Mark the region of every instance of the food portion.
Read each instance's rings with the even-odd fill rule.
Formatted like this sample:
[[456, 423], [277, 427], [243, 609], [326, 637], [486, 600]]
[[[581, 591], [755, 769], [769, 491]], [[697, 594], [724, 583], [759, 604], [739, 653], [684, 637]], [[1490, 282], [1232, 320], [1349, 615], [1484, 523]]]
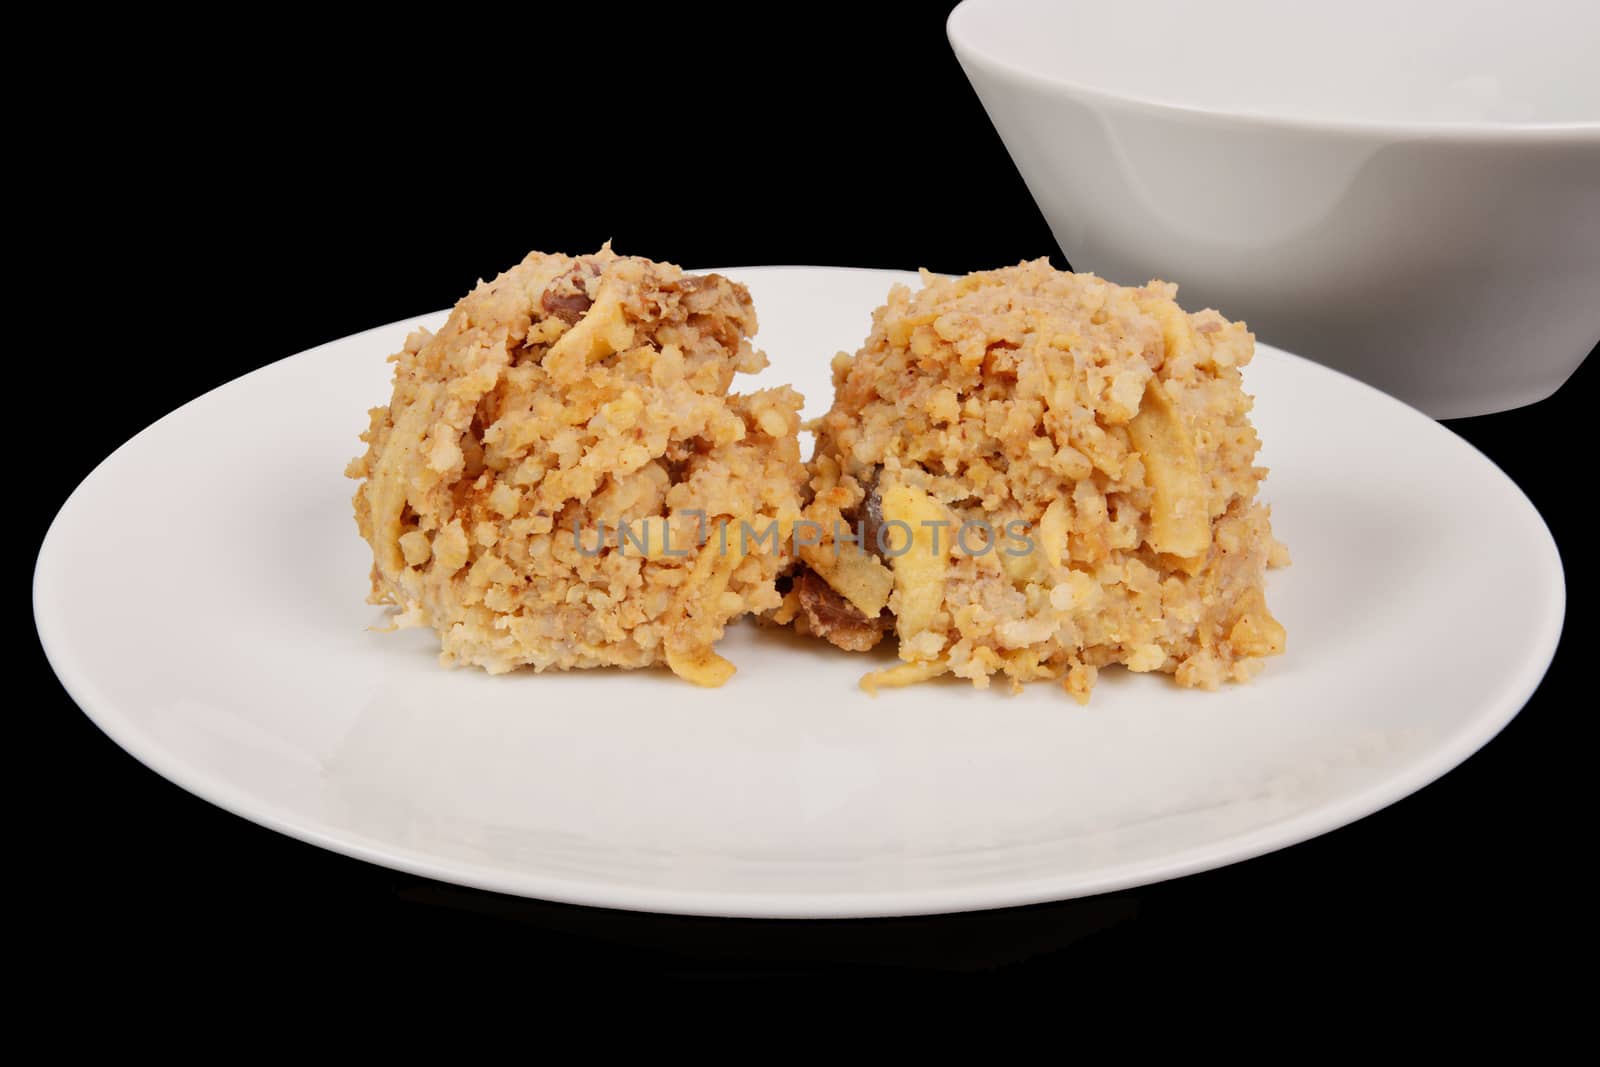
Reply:
[[758, 325], [748, 290], [719, 275], [690, 276], [673, 265], [614, 255], [608, 246], [591, 256], [536, 254], [462, 298], [438, 334], [417, 331], [396, 356], [392, 400], [371, 412], [365, 451], [346, 471], [362, 482], [354, 498], [356, 521], [373, 552], [371, 602], [394, 606], [396, 626], [432, 626], [440, 636], [443, 662], [473, 664], [496, 674], [527, 665], [537, 670], [663, 664], [698, 685], [720, 685], [735, 669], [713, 647], [731, 619], [776, 608], [785, 539], [738, 534], [790, 528], [799, 514], [805, 477], [797, 439], [801, 397], [789, 388], [730, 394], [735, 372], [757, 372], [767, 361], [749, 342]]
[[1184, 313], [1165, 282], [1128, 289], [1089, 275], [1058, 272], [1043, 260], [947, 280], [925, 274], [920, 291], [895, 286], [859, 353], [835, 357], [835, 403], [819, 421], [806, 520], [816, 544], [796, 543], [800, 563], [775, 619], [857, 652], [893, 636], [901, 663], [865, 677], [868, 690], [954, 674], [982, 687], [998, 674], [1016, 686], [1033, 679], [1060, 679], [1074, 697], [1085, 701], [1102, 666], [1171, 673], [1181, 685], [1208, 688], [1247, 678], [1285, 645], [1285, 631], [1268, 610], [1262, 589], [1265, 569], [1288, 561], [1255, 494], [1267, 471], [1253, 465], [1258, 445], [1239, 371], [1253, 357], [1253, 335], [1212, 310]]

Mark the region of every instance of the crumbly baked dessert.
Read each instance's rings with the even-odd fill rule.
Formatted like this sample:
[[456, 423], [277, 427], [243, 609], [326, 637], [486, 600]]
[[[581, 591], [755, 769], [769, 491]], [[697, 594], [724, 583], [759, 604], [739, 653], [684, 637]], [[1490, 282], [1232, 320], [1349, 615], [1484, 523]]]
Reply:
[[816, 544], [796, 543], [801, 565], [775, 618], [850, 650], [866, 650], [892, 632], [902, 663], [864, 678], [868, 690], [951, 674], [983, 687], [997, 674], [1013, 684], [1055, 677], [1081, 702], [1106, 665], [1172, 673], [1181, 685], [1214, 688], [1227, 679], [1243, 680], [1285, 646], [1284, 630], [1268, 611], [1262, 587], [1266, 567], [1288, 561], [1255, 494], [1267, 471], [1252, 464], [1259, 448], [1239, 370], [1253, 357], [1253, 335], [1210, 309], [1189, 315], [1175, 301], [1176, 287], [1159, 282], [1128, 289], [1090, 275], [1059, 272], [1043, 260], [950, 280], [924, 274], [920, 291], [894, 287], [859, 352], [834, 359], [835, 401], [818, 423], [806, 519]]
[[774, 583], [785, 563], [779, 538], [717, 536], [724, 524], [762, 532], [774, 522], [786, 531], [798, 515], [805, 476], [797, 441], [801, 397], [789, 387], [730, 395], [734, 374], [764, 368], [766, 358], [749, 343], [758, 323], [746, 288], [719, 275], [691, 276], [672, 265], [616, 255], [608, 247], [579, 258], [538, 253], [462, 298], [439, 333], [416, 332], [397, 355], [391, 402], [371, 411], [365, 451], [346, 471], [362, 482], [353, 500], [360, 533], [372, 546], [371, 601], [396, 607], [396, 626], [431, 625], [440, 635], [443, 662], [473, 664], [492, 672], [664, 664], [691, 682], [719, 686], [735, 669], [712, 649], [730, 621], [746, 613], [769, 611], [781, 602]]

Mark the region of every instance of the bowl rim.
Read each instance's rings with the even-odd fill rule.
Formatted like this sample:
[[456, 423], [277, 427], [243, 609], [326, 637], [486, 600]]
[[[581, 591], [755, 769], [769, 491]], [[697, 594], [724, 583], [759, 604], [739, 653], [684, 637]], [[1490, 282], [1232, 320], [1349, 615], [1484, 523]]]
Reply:
[[960, 64], [969, 75], [974, 64], [982, 67], [990, 74], [1024, 84], [1069, 93], [1105, 105], [1118, 106], [1150, 115], [1218, 125], [1267, 127], [1279, 130], [1362, 137], [1472, 142], [1514, 141], [1600, 143], [1600, 120], [1526, 123], [1487, 121], [1472, 122], [1368, 119], [1289, 115], [1269, 111], [1202, 106], [1124, 93], [1089, 85], [1058, 74], [1044, 74], [982, 50], [963, 36], [957, 21], [988, 0], [963, 0], [946, 16], [946, 37]]

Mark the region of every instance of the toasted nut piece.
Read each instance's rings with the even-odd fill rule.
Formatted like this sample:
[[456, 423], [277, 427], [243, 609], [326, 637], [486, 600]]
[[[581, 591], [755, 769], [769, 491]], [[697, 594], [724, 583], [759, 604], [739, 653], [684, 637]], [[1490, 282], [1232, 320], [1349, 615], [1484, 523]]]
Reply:
[[1017, 555], [1013, 555], [1002, 552], [1000, 558], [1003, 570], [1014, 585], [1020, 588], [1030, 583], [1042, 582], [1048, 579], [1047, 568], [1041, 567], [1042, 556], [1036, 551], [1030, 551]]
[[794, 590], [800, 610], [804, 613], [809, 631], [840, 648], [849, 651], [868, 651], [882, 639], [887, 623], [880, 622], [877, 614], [865, 615], [819, 575], [803, 568], [795, 578]]
[[1194, 446], [1180, 416], [1160, 379], [1149, 379], [1139, 410], [1126, 426], [1133, 446], [1141, 455], [1152, 494], [1150, 530], [1146, 540], [1154, 550], [1184, 557], [1202, 556], [1209, 548], [1211, 534], [1205, 481], [1201, 473]]
[[665, 651], [666, 662], [674, 674], [694, 684], [709, 688], [720, 687], [736, 672], [735, 666], [708, 646], [692, 650], [676, 650], [669, 646]]
[[1146, 643], [1131, 650], [1124, 661], [1126, 667], [1131, 671], [1140, 673], [1158, 670], [1165, 662], [1167, 658], [1166, 652], [1156, 643]]
[[593, 303], [586, 290], [586, 281], [601, 272], [600, 266], [592, 261], [579, 261], [573, 268], [550, 283], [542, 293], [539, 304], [540, 310], [545, 314], [561, 320], [570, 326], [578, 322]]
[[1194, 347], [1195, 330], [1190, 316], [1174, 303], [1159, 303], [1154, 306], [1156, 318], [1161, 322], [1165, 352], [1165, 357], [1169, 362], [1186, 358]]
[[1070, 523], [1067, 502], [1061, 497], [1051, 502], [1035, 528], [1025, 538], [1025, 551], [1016, 554], [1003, 550], [998, 554], [1003, 570], [1015, 586], [1021, 588], [1031, 583], [1051, 584], [1052, 580], [1052, 569], [1061, 567], [1066, 560], [1067, 536]]
[[901, 522], [910, 530], [910, 545], [904, 545], [904, 530], [891, 526], [896, 542], [890, 549], [900, 553], [892, 557], [897, 633], [902, 641], [931, 628], [943, 599], [948, 557], [955, 533], [945, 507], [922, 490], [899, 484], [882, 494], [882, 511], [885, 523]]
[[1067, 547], [1067, 536], [1070, 524], [1066, 502], [1063, 498], [1058, 497], [1048, 506], [1039, 523], [1039, 535], [1045, 557], [1053, 568], [1062, 565]]
[[875, 557], [851, 542], [833, 542], [828, 544], [806, 545], [800, 549], [799, 555], [832, 589], [842, 596], [866, 619], [875, 619], [887, 605], [894, 586], [894, 574]]
[[942, 660], [901, 663], [893, 667], [867, 674], [860, 681], [861, 688], [872, 695], [876, 695], [877, 689], [909, 686], [941, 675], [949, 671], [949, 664]]
[[885, 559], [879, 548], [879, 542], [883, 520], [881, 496], [877, 482], [881, 474], [881, 468], [873, 468], [871, 483], [865, 487], [865, 496], [860, 507], [862, 542], [863, 549], [881, 559]]
[[624, 317], [620, 300], [616, 292], [603, 290], [586, 312], [551, 348], [545, 358], [548, 366], [581, 369], [584, 364], [627, 349], [633, 345], [634, 334]]
[[[689, 575], [681, 587], [667, 617], [669, 626], [694, 615], [698, 605], [715, 604], [728, 585], [733, 572], [743, 560], [745, 553], [730, 542], [725, 551], [716, 542], [709, 542], [702, 548]], [[674, 673], [695, 684], [707, 687], [721, 686], [736, 672], [734, 665], [719, 655], [709, 646], [686, 646], [669, 637], [664, 648], [666, 663]]]
[[408, 566], [417, 567], [427, 562], [431, 554], [431, 545], [426, 534], [418, 530], [411, 530], [399, 537], [398, 542]]
[[1286, 629], [1268, 612], [1263, 594], [1258, 591], [1243, 605], [1244, 609], [1229, 632], [1229, 640], [1236, 654], [1244, 656], [1264, 656], [1281, 654], [1286, 646]]

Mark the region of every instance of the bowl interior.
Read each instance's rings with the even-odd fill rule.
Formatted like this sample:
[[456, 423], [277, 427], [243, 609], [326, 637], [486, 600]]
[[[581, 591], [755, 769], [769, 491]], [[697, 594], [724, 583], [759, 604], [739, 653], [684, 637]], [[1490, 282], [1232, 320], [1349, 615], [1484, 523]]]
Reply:
[[1233, 114], [1361, 123], [1524, 126], [1600, 124], [1600, 66], [1591, 54], [1600, 36], [1600, 4], [1550, 0], [1342, 0], [1338, 3], [1285, 3], [1280, 0], [1146, 0], [1111, 4], [1101, 0], [967, 0], [951, 15], [949, 33], [958, 50], [1002, 67], [1097, 92], [1165, 105]]

